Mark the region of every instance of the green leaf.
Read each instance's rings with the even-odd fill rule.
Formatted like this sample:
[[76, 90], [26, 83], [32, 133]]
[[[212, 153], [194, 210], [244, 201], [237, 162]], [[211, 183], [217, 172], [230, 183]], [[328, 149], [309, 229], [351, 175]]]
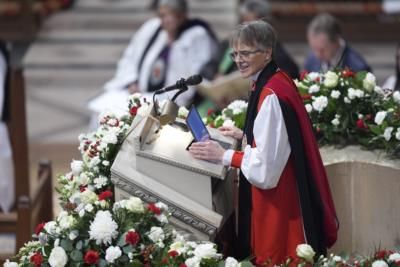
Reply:
[[67, 239], [62, 239], [64, 240], [61, 240], [60, 245], [65, 251], [69, 251], [68, 252], [73, 250], [73, 243], [72, 241]]
[[72, 260], [76, 262], [79, 262], [83, 260], [83, 255], [81, 251], [77, 250], [73, 250], [70, 255]]
[[106, 260], [102, 259], [100, 259], [98, 263], [98, 266], [100, 267], [104, 267], [108, 266], [108, 264]]

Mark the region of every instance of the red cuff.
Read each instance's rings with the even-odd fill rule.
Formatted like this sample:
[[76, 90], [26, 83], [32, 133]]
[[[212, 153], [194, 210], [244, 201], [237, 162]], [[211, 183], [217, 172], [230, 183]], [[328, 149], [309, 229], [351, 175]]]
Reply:
[[235, 151], [232, 158], [231, 165], [232, 167], [239, 168], [241, 167], [241, 163], [243, 158], [244, 152], [240, 151]]

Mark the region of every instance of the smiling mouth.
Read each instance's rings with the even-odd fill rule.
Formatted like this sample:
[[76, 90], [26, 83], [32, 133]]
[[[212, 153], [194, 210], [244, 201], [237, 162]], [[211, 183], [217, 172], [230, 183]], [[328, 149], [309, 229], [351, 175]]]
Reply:
[[249, 64], [245, 63], [239, 63], [238, 66], [240, 72], [244, 72], [248, 70], [249, 66]]

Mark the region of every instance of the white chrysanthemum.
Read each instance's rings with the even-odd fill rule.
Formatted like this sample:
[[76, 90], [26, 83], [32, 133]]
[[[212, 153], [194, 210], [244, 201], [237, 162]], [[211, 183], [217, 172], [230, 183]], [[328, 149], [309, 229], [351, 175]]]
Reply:
[[325, 96], [318, 96], [320, 97], [316, 97], [312, 103], [313, 108], [317, 111], [320, 112], [321, 112], [327, 107], [328, 103], [328, 98]]
[[238, 267], [240, 266], [237, 260], [231, 257], [227, 257], [225, 260], [225, 265], [223, 266], [228, 267]]
[[104, 176], [99, 176], [99, 177], [94, 179], [94, 184], [95, 188], [100, 189], [105, 186], [106, 186], [108, 182], [108, 178]]
[[376, 115], [374, 121], [377, 125], [381, 125], [385, 118], [387, 114], [387, 112], [385, 111], [378, 111]]
[[65, 251], [62, 247], [58, 246], [53, 248], [50, 254], [48, 261], [51, 267], [63, 267], [67, 264], [68, 260], [68, 257]]
[[341, 94], [340, 91], [336, 90], [332, 90], [331, 95], [332, 98], [337, 99], [339, 98]]
[[103, 211], [101, 210], [97, 212], [93, 222], [91, 223], [90, 228], [89, 235], [90, 233], [90, 239], [95, 240], [97, 245], [104, 244], [111, 244], [113, 239], [118, 235], [118, 230], [117, 232], [118, 227], [117, 223], [112, 219], [112, 214], [108, 211]]
[[75, 176], [77, 176], [82, 172], [83, 168], [83, 163], [82, 161], [74, 160], [73, 160], [70, 165], [72, 172]]
[[219, 255], [215, 247], [215, 244], [211, 243], [207, 243], [203, 244], [200, 244], [195, 248], [194, 252], [193, 252], [195, 256], [201, 258], [199, 259], [206, 258], [217, 258]]
[[373, 262], [371, 266], [374, 267], [388, 267], [388, 265], [385, 261], [381, 260], [377, 260]]
[[223, 122], [223, 126], [227, 127], [231, 127], [235, 126], [235, 122], [230, 119], [228, 119]]
[[182, 117], [185, 118], [187, 117], [189, 112], [187, 108], [183, 106], [181, 106], [178, 111], [178, 117]]
[[336, 87], [338, 83], [339, 77], [335, 72], [329, 71], [325, 74], [324, 79], [324, 85], [328, 88], [332, 88]]
[[297, 256], [306, 260], [307, 261], [312, 263], [314, 261], [313, 259], [315, 255], [315, 253], [311, 246], [307, 244], [301, 244], [297, 246], [296, 251]]
[[165, 237], [165, 234], [162, 228], [160, 227], [158, 227], [152, 226], [148, 234], [149, 239], [153, 241], [155, 243], [159, 241], [163, 241]]
[[400, 103], [400, 92], [399, 91], [395, 91], [393, 94], [393, 98], [396, 103]]
[[200, 267], [201, 258], [199, 258], [195, 256], [196, 257], [193, 257], [186, 259], [185, 264], [187, 267]]
[[103, 137], [102, 138], [102, 142], [106, 143], [107, 144], [117, 144], [118, 140], [119, 130], [118, 128], [109, 128], [107, 132], [105, 132]]
[[388, 141], [391, 139], [392, 135], [392, 133], [394, 129], [393, 127], [388, 127], [386, 128], [385, 128], [383, 136], [387, 142]]
[[313, 84], [313, 85], [309, 87], [308, 92], [311, 94], [315, 93], [320, 91], [320, 87], [316, 84]]
[[372, 73], [368, 72], [365, 77], [363, 81], [363, 85], [364, 89], [368, 92], [372, 92], [375, 88], [376, 84], [376, 78]]
[[106, 261], [110, 263], [114, 263], [116, 259], [118, 259], [122, 254], [122, 253], [121, 249], [117, 246], [109, 246], [106, 251], [106, 255], [105, 257]]

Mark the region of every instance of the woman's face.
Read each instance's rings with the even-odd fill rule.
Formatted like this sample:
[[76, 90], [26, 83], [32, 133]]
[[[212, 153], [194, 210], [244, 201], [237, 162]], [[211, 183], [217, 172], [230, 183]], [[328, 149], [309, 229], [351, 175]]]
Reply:
[[263, 50], [257, 48], [253, 46], [249, 46], [239, 42], [237, 42], [233, 47], [233, 51], [231, 55], [233, 60], [235, 61], [238, 67], [240, 73], [243, 78], [248, 78], [260, 71], [264, 68], [267, 63], [271, 60], [271, 49]]
[[161, 20], [161, 24], [162, 28], [168, 32], [169, 34], [173, 34], [177, 32], [178, 29], [182, 24], [184, 22], [185, 16], [184, 14], [166, 6], [160, 6], [158, 10], [158, 15]]

